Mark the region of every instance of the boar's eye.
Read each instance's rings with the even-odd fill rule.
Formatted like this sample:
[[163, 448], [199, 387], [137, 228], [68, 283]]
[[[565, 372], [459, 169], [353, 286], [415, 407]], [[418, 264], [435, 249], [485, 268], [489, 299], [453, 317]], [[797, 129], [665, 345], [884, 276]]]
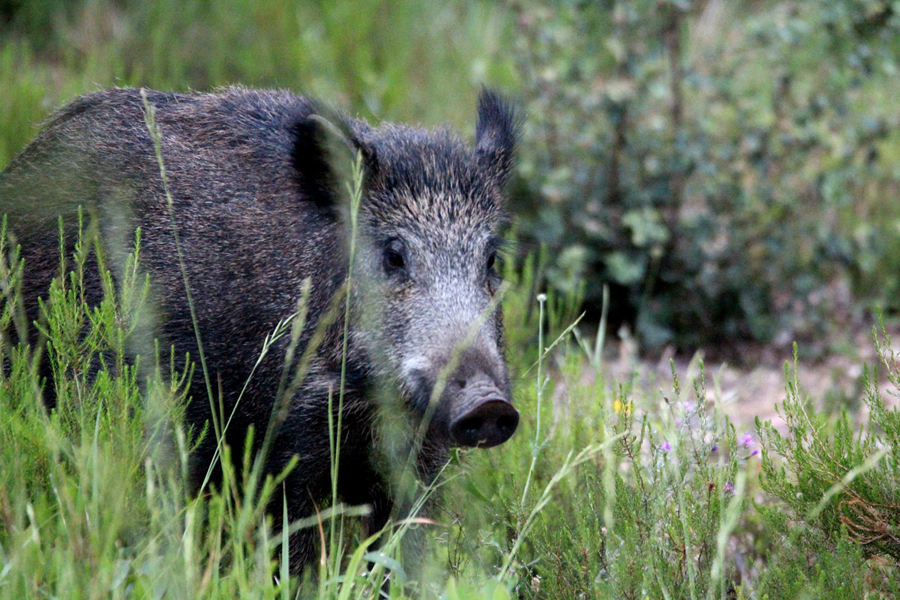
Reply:
[[488, 255], [486, 266], [485, 276], [489, 292], [493, 296], [499, 288], [501, 278], [494, 268], [497, 261], [497, 257], [498, 255], [496, 250], [491, 250]]
[[505, 248], [505, 244], [503, 240], [495, 238], [488, 242], [486, 253], [487, 258], [485, 266], [485, 270], [488, 276], [499, 277], [495, 270], [498, 260], [502, 260]]
[[385, 244], [383, 254], [383, 268], [387, 274], [392, 274], [404, 270], [406, 266], [405, 255], [405, 247], [401, 240], [397, 239], [392, 239]]

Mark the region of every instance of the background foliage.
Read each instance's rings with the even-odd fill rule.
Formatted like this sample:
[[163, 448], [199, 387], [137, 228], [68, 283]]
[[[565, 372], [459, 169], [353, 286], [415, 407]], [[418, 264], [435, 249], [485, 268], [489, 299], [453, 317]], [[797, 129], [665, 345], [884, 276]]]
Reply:
[[734, 339], [823, 341], [833, 321], [843, 322], [874, 303], [896, 311], [897, 212], [890, 200], [897, 188], [897, 115], [886, 83], [897, 71], [899, 19], [885, 2], [665, 2], [577, 3], [514, 2], [520, 32], [515, 47], [528, 113], [522, 170], [525, 193], [517, 196], [526, 230], [533, 238], [558, 250], [558, 260], [548, 272], [550, 284], [565, 291], [586, 277], [588, 301], [599, 305], [601, 284], [611, 283], [614, 317], [633, 323], [644, 342], [651, 346], [673, 342], [682, 347]]
[[894, 3], [878, 0], [741, 1], [637, 0], [630, 1], [508, 0], [499, 4], [468, 0], [436, 4], [382, 0], [313, 2], [226, 0], [222, 2], [138, 2], [134, 0], [2, 0], [0, 7], [0, 166], [27, 143], [50, 110], [72, 96], [112, 85], [203, 90], [230, 84], [292, 88], [321, 97], [368, 118], [452, 125], [471, 132], [472, 105], [480, 83], [497, 86], [517, 98], [526, 116], [518, 180], [512, 191], [523, 253], [545, 244], [554, 258], [540, 275], [553, 288], [566, 293], [582, 286], [590, 316], [598, 315], [602, 285], [611, 286], [611, 325], [628, 324], [648, 349], [671, 343], [682, 349], [747, 340], [773, 341], [785, 347], [795, 338], [822, 352], [834, 336], [833, 324], [857, 320], [877, 304], [891, 317], [899, 308], [900, 211], [892, 200], [900, 178], [900, 139], [890, 80], [897, 74], [900, 22]]

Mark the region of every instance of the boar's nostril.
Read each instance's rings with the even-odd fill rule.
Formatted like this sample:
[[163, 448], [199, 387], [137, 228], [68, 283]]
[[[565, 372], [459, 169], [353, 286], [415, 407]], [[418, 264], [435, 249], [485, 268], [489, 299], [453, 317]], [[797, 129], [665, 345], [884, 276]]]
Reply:
[[513, 414], [502, 415], [496, 420], [496, 425], [499, 431], [505, 436], [504, 440], [510, 438], [517, 428], [519, 417], [517, 411]]
[[454, 419], [450, 426], [450, 433], [456, 443], [461, 446], [489, 448], [501, 444], [510, 438], [516, 430], [519, 419], [518, 411], [510, 404], [506, 400], [494, 398], [476, 404], [473, 408]]

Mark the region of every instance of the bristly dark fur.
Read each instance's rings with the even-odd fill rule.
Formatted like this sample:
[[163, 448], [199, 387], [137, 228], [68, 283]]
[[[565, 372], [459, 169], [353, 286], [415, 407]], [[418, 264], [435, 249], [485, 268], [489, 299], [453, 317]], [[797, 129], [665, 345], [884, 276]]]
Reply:
[[[341, 147], [361, 152], [365, 177], [353, 275], [338, 493], [345, 502], [373, 506], [367, 525], [372, 533], [385, 525], [396, 509], [374, 416], [394, 401], [403, 407], [413, 425], [426, 415], [435, 384], [455, 353], [462, 353], [457, 370], [450, 373], [419, 452], [418, 473], [433, 477], [451, 445], [501, 444], [514, 430], [519, 417], [511, 407], [510, 384], [502, 348], [502, 314], [495, 300], [500, 279], [493, 267], [504, 210], [503, 188], [510, 175], [519, 125], [511, 106], [491, 91], [481, 91], [474, 150], [452, 132], [386, 124], [374, 127], [287, 92], [229, 88], [214, 94], [145, 93], [155, 110], [183, 258], [211, 380], [221, 392], [225, 414], [234, 414], [225, 440], [239, 457], [249, 429], [254, 427], [256, 450], [269, 421], [290, 341], [282, 337], [260, 362], [262, 343], [282, 319], [295, 312], [304, 280], [312, 280], [308, 319], [300, 338], [300, 357], [347, 278], [348, 240]], [[26, 260], [24, 295], [30, 321], [39, 320], [38, 301], [58, 271], [57, 216], [73, 231], [79, 205], [98, 222], [101, 245], [115, 276], [119, 275], [136, 228], [142, 228], [142, 267], [150, 274], [158, 323], [149, 334], [174, 348], [181, 361], [199, 352], [154, 147], [146, 126], [141, 90], [113, 89], [77, 99], [50, 120], [35, 141], [0, 174], [0, 211], [7, 213]], [[324, 341], [313, 352], [307, 376], [293, 397], [266, 464], [268, 473], [279, 473], [295, 456], [299, 463], [284, 482], [290, 520], [309, 516], [331, 498], [328, 398], [341, 387], [343, 313], [325, 327]], [[196, 368], [186, 418], [198, 431], [206, 425], [220, 399], [206, 399], [204, 375]], [[291, 565], [295, 572], [315, 558], [316, 532], [300, 531], [291, 537]], [[198, 487], [215, 452], [216, 440], [210, 434], [192, 455], [191, 486]], [[87, 302], [99, 304], [102, 292], [96, 271], [87, 280]], [[152, 352], [152, 344], [135, 341], [132, 354]], [[485, 416], [484, 429], [471, 428], [472, 415]], [[280, 526], [281, 495], [272, 516]]]

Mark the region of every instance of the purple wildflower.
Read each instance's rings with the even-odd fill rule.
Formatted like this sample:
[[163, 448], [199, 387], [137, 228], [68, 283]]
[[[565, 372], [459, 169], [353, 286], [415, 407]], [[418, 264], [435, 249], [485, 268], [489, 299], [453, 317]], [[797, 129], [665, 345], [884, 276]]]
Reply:
[[724, 487], [724, 492], [729, 493], [733, 493], [733, 484], [730, 482], [726, 482], [726, 483]]
[[745, 434], [741, 439], [741, 444], [746, 448], [748, 448], [754, 444], [754, 440], [752, 435], [750, 434]]
[[669, 442], [670, 441], [665, 441], [660, 445], [660, 449], [664, 452], [668, 452], [671, 450], [671, 446]]

